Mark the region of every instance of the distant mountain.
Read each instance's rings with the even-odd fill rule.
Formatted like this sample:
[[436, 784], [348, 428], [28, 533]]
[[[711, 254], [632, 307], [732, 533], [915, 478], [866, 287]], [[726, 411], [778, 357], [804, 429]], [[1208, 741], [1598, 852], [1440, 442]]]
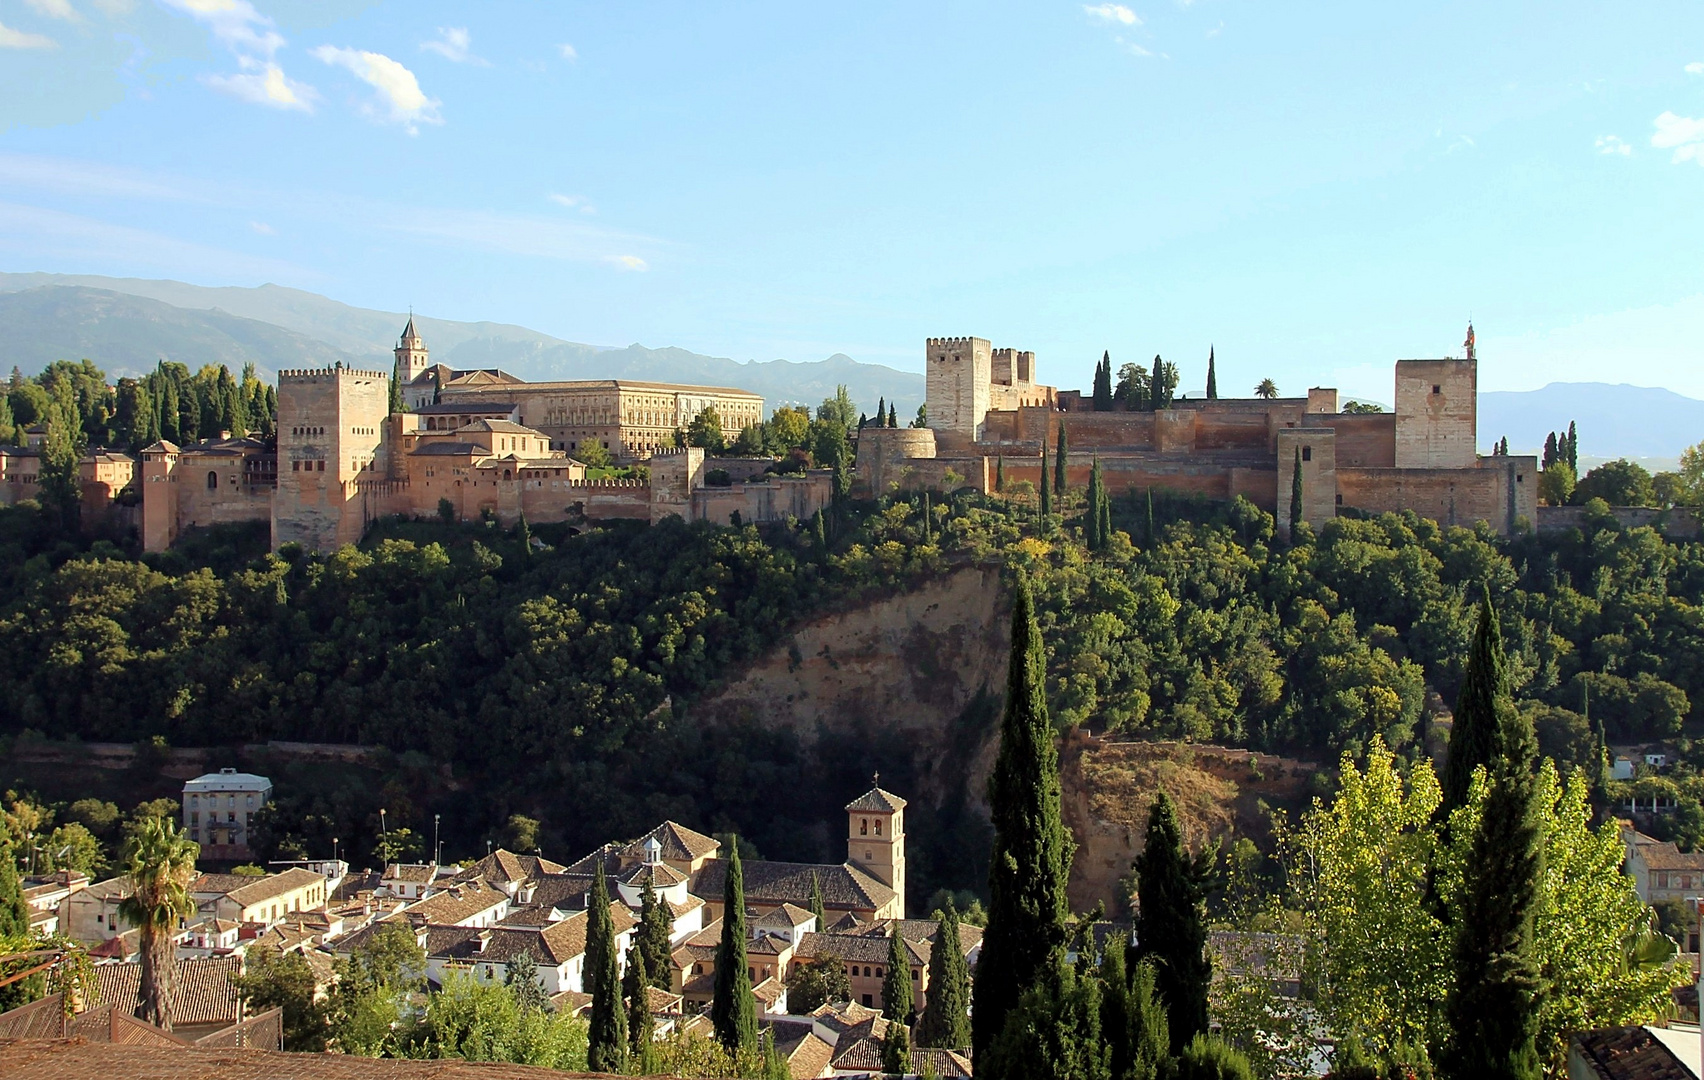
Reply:
[[[353, 307], [313, 293], [268, 284], [254, 288], [196, 286], [174, 281], [34, 273], [0, 273], [0, 354], [0, 362], [33, 371], [56, 359], [90, 358], [110, 374], [132, 374], [152, 368], [159, 358], [178, 360], [195, 369], [208, 362], [237, 367], [250, 360], [268, 377], [281, 368], [343, 363], [389, 368], [392, 348], [408, 315]], [[416, 324], [435, 360], [460, 368], [499, 367], [529, 381], [614, 377], [742, 388], [762, 395], [770, 408], [785, 404], [817, 405], [843, 383], [861, 410], [873, 413], [879, 398], [895, 403], [901, 422], [909, 422], [924, 398], [924, 377], [837, 354], [821, 361], [739, 362], [674, 348], [651, 349], [637, 344], [616, 348], [571, 342], [519, 326], [489, 322], [457, 322], [416, 315]]]
[[1615, 457], [1673, 459], [1687, 447], [1704, 440], [1704, 402], [1663, 389], [1599, 383], [1552, 383], [1538, 390], [1521, 392], [1484, 392], [1479, 398], [1478, 433], [1482, 448], [1488, 451], [1492, 442], [1507, 435], [1513, 452], [1539, 453], [1548, 432], [1563, 430], [1571, 420], [1577, 422], [1581, 457], [1593, 461]]

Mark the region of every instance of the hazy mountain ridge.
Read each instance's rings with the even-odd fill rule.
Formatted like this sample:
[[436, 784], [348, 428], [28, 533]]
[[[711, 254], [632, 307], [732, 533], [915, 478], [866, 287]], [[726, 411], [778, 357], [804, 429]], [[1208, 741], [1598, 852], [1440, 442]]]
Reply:
[[1479, 397], [1478, 436], [1482, 449], [1488, 451], [1494, 441], [1507, 435], [1513, 453], [1539, 453], [1548, 432], [1565, 430], [1570, 421], [1577, 421], [1582, 458], [1598, 459], [1619, 457], [1673, 459], [1684, 449], [1704, 439], [1704, 402], [1665, 389], [1603, 383], [1551, 383], [1537, 390], [1517, 392], [1503, 391], [1482, 392]]
[[[135, 374], [152, 368], [160, 358], [182, 361], [194, 370], [206, 363], [255, 364], [265, 376], [284, 368], [344, 364], [389, 368], [392, 347], [409, 315], [353, 307], [312, 293], [268, 284], [254, 288], [197, 286], [179, 282], [35, 273], [0, 273], [0, 330], [12, 364], [33, 371], [56, 359], [91, 359], [112, 375]], [[821, 361], [736, 361], [673, 347], [653, 349], [637, 344], [616, 348], [567, 341], [522, 327], [492, 322], [457, 322], [416, 315], [414, 320], [434, 359], [458, 368], [497, 367], [530, 381], [600, 378], [624, 378], [735, 387], [761, 394], [769, 406], [798, 403], [815, 405], [844, 383], [861, 410], [873, 413], [878, 399], [893, 401], [903, 422], [909, 422], [924, 399], [924, 377], [837, 354]]]

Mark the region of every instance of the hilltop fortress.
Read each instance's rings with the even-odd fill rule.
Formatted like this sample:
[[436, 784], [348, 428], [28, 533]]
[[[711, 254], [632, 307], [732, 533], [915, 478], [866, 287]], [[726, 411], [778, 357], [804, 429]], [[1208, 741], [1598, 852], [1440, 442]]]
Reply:
[[1346, 508], [1369, 512], [1410, 510], [1449, 526], [1485, 521], [1503, 535], [1537, 516], [1538, 460], [1530, 456], [1480, 456], [1476, 449], [1477, 361], [1470, 327], [1465, 358], [1398, 360], [1396, 364], [1393, 413], [1340, 412], [1336, 389], [1311, 388], [1305, 397], [1180, 399], [1154, 412], [1096, 411], [1082, 394], [1036, 383], [1034, 353], [997, 348], [981, 338], [930, 338], [925, 348], [928, 429], [866, 427], [860, 434], [857, 458], [858, 484], [868, 495], [917, 488], [994, 487], [995, 475], [1039, 485], [1044, 446], [1050, 464], [1061, 428], [1068, 446], [1067, 482], [1081, 489], [1098, 460], [1110, 492], [1168, 489], [1224, 499], [1242, 496], [1276, 516], [1280, 530], [1288, 530], [1294, 471], [1302, 471], [1302, 520], [1317, 526]]

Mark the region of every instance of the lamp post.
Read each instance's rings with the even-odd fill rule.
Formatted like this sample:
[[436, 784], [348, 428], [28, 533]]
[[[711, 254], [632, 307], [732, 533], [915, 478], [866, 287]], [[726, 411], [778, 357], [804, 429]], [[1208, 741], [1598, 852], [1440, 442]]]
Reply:
[[337, 861], [338, 848], [339, 838], [334, 836], [333, 839], [333, 863], [335, 864]]
[[434, 813], [434, 864], [441, 862], [441, 842], [439, 838], [441, 814]]
[[381, 822], [381, 830], [379, 839], [383, 850], [381, 852], [381, 861], [388, 864], [389, 849], [387, 841], [388, 837], [388, 829], [386, 823], [386, 810], [381, 808], [380, 812]]

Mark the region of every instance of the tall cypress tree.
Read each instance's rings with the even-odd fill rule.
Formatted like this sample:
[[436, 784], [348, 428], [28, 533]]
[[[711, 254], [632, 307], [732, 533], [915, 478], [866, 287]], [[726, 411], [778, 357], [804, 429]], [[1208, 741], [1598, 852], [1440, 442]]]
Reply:
[[393, 366], [393, 373], [389, 382], [389, 396], [387, 408], [389, 414], [395, 415], [404, 411], [402, 384], [401, 360], [399, 356]]
[[922, 495], [922, 511], [923, 537], [926, 544], [933, 542], [933, 529], [931, 499], [929, 492], [925, 491]]
[[730, 837], [724, 886], [722, 932], [716, 955], [711, 1018], [716, 1037], [731, 1054], [749, 1053], [756, 1048], [757, 1028], [753, 993], [746, 951], [746, 924], [742, 869], [738, 851], [738, 837]]
[[1040, 513], [1044, 517], [1050, 514], [1052, 510], [1052, 502], [1048, 463], [1047, 449], [1044, 441], [1041, 451], [1041, 468], [1039, 498], [1039, 505]]
[[1068, 452], [1066, 426], [1061, 418], [1058, 429], [1054, 467], [1054, 498], [1063, 505], [1067, 489], [1067, 468]]
[[1146, 489], [1145, 501], [1146, 505], [1145, 512], [1145, 546], [1151, 549], [1155, 546], [1157, 533], [1155, 523], [1152, 491], [1151, 486]]
[[670, 972], [672, 913], [658, 899], [649, 877], [642, 890], [641, 905], [636, 941], [645, 956], [646, 970], [652, 985], [664, 990], [670, 990]]
[[960, 1050], [971, 1046], [968, 969], [962, 947], [957, 908], [950, 897], [937, 923], [937, 931], [930, 957], [928, 996], [916, 1033], [919, 1046]]
[[911, 1073], [910, 1033], [903, 1021], [889, 1020], [883, 1044], [882, 1072], [889, 1075], [904, 1076]]
[[885, 396], [878, 399], [878, 407], [875, 414], [875, 422], [877, 427], [886, 427], [885, 420], [886, 413]]
[[1443, 799], [1438, 813], [1445, 815], [1465, 802], [1474, 769], [1491, 763], [1496, 748], [1497, 732], [1505, 719], [1499, 713], [1515, 711], [1509, 693], [1506, 662], [1500, 637], [1500, 629], [1488, 588], [1482, 588], [1479, 616], [1476, 632], [1456, 701], [1442, 786]]
[[1586, 719], [1593, 737], [1593, 759], [1587, 773], [1591, 796], [1596, 813], [1601, 817], [1608, 809], [1610, 797], [1609, 790], [1613, 778], [1612, 759], [1607, 743], [1606, 732], [1601, 718], [1593, 718], [1590, 713], [1589, 684], [1582, 683], [1582, 714]]
[[1093, 410], [1099, 412], [1112, 410], [1112, 387], [1110, 357], [1108, 353], [1104, 353], [1102, 361], [1096, 366], [1093, 384], [1092, 397]]
[[1114, 1080], [1154, 1080], [1169, 1059], [1170, 1034], [1166, 1012], [1156, 995], [1153, 963], [1138, 963], [1133, 970], [1127, 969], [1128, 939], [1120, 935], [1106, 942], [1100, 972], [1103, 985], [1101, 1031], [1111, 1051], [1110, 1072]]
[[174, 379], [161, 371], [161, 395], [158, 413], [160, 434], [161, 439], [181, 445], [193, 440], [193, 433], [186, 439], [182, 429], [182, 411], [180, 405], [178, 390]]
[[1005, 483], [1003, 455], [997, 457], [995, 488], [997, 493], [1003, 493], [1005, 489]]
[[890, 404], [888, 408], [886, 426], [889, 428], [897, 428], [897, 418], [895, 406]]
[[990, 908], [974, 989], [973, 1042], [978, 1054], [992, 1043], [1024, 991], [1036, 983], [1064, 952], [1068, 909], [1065, 888], [1074, 845], [1061, 819], [1059, 763], [1045, 698], [1045, 657], [1028, 578], [1020, 570], [1014, 588], [1010, 660], [1000, 748], [988, 785], [995, 834], [990, 869]]
[[1104, 497], [1100, 466], [1097, 458], [1092, 465], [1087, 492], [1084, 526], [1085, 542], [1088, 549], [1092, 552], [1098, 552], [1104, 548], [1104, 539], [1100, 532], [1102, 520], [1101, 502]]
[[1304, 488], [1302, 472], [1302, 460], [1301, 449], [1297, 446], [1294, 456], [1290, 503], [1288, 518], [1289, 529], [1292, 539], [1303, 520], [1303, 510]]
[[883, 1014], [890, 1022], [909, 1025], [914, 1009], [914, 1002], [910, 974], [910, 959], [902, 937], [896, 926], [891, 934], [887, 965], [883, 983]]
[[820, 878], [817, 872], [812, 870], [812, 884], [809, 902], [811, 912], [816, 919], [816, 932], [827, 932], [826, 916], [820, 882]]
[[[1444, 1010], [1450, 1034], [1443, 1058], [1445, 1077], [1536, 1080], [1543, 1072], [1535, 1041], [1544, 994], [1543, 980], [1532, 950], [1532, 925], [1543, 861], [1536, 778], [1537, 742], [1531, 721], [1514, 709], [1505, 680], [1487, 680], [1493, 693], [1486, 796], [1469, 846], [1468, 865], [1474, 868], [1449, 914], [1456, 927], [1453, 986]], [[1490, 671], [1504, 671], [1500, 633], [1486, 598], [1473, 658], [1490, 657]], [[1457, 761], [1451, 753], [1452, 779]]]
[[1203, 867], [1185, 851], [1174, 804], [1163, 790], [1151, 807], [1143, 851], [1135, 860], [1138, 901], [1133, 955], [1126, 958], [1131, 963], [1153, 962], [1156, 987], [1166, 1008], [1172, 1053], [1178, 1053], [1198, 1034], [1205, 1034], [1208, 1026], [1208, 995], [1212, 965], [1205, 952]]
[[623, 976], [622, 987], [627, 1002], [626, 1025], [629, 1038], [629, 1052], [636, 1061], [644, 1061], [654, 1039], [654, 1020], [649, 1007], [648, 993], [652, 983], [652, 977], [642, 943], [636, 939], [628, 952], [627, 970]]
[[1206, 385], [1206, 396], [1210, 401], [1218, 398], [1215, 357], [1213, 348], [1210, 344], [1210, 351]]
[[1576, 422], [1571, 420], [1568, 425], [1567, 440], [1568, 444], [1567, 457], [1571, 469], [1578, 475], [1578, 447]]
[[1542, 468], [1547, 468], [1558, 460], [1560, 456], [1558, 440], [1554, 431], [1547, 434], [1542, 454], [1541, 462]]
[[1097, 529], [1103, 551], [1111, 543], [1112, 531], [1110, 515], [1110, 497], [1106, 490], [1103, 473], [1101, 484], [1101, 491], [1098, 503], [1099, 521]]
[[597, 1072], [623, 1072], [626, 1066], [628, 1045], [610, 903], [602, 861], [595, 868], [588, 906], [585, 971], [590, 983], [591, 1004], [588, 1031], [588, 1068]]

